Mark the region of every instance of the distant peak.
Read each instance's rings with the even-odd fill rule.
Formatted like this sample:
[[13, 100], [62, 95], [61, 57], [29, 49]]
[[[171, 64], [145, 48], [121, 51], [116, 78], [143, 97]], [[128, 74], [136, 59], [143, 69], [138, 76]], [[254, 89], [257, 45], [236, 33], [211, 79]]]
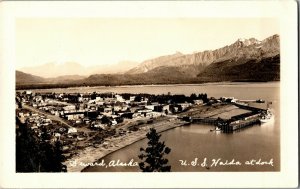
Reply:
[[244, 38], [238, 38], [237, 42], [238, 41], [243, 42], [247, 40]]
[[254, 38], [248, 38], [250, 39], [242, 38], [238, 38], [238, 40], [232, 45], [237, 45], [238, 47], [247, 46], [255, 44], [259, 44], [260, 42], [260, 41]]
[[276, 39], [279, 39], [279, 35], [277, 34], [275, 34], [265, 39], [264, 40], [264, 41]]

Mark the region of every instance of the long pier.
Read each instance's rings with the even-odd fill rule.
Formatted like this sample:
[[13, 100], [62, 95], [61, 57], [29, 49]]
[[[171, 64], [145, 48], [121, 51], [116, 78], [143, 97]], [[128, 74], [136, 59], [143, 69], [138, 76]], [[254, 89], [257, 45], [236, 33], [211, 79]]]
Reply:
[[261, 112], [259, 113], [266, 112], [268, 111], [265, 109], [254, 107], [245, 105], [238, 103], [231, 103], [234, 105], [242, 109], [248, 110], [256, 112]]
[[233, 104], [242, 109], [250, 110], [251, 112], [233, 116], [229, 119], [214, 118], [208, 117], [187, 117], [189, 116], [182, 117], [178, 117], [178, 118], [188, 122], [191, 123], [198, 123], [212, 125], [220, 129], [224, 132], [231, 132], [251, 126], [257, 124], [261, 124], [260, 120], [261, 114], [265, 113], [267, 110], [259, 108], [244, 105], [237, 103], [233, 103]]
[[248, 115], [248, 117], [239, 117], [241, 118], [237, 120], [233, 119], [227, 119], [213, 118], [209, 118], [189, 117], [180, 117], [178, 118], [191, 123], [198, 123], [212, 125], [222, 130], [220, 131], [227, 132], [231, 132], [248, 127], [256, 124], [260, 124], [259, 115], [260, 114], [251, 114], [253, 115]]

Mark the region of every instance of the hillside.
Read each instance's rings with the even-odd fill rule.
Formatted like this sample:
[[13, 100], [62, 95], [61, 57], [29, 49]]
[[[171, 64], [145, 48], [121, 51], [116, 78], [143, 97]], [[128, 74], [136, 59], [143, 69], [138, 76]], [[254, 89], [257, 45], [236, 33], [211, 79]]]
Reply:
[[231, 45], [227, 46], [214, 50], [199, 52], [191, 54], [187, 54], [177, 53], [172, 55], [164, 56], [144, 61], [136, 67], [125, 73], [130, 74], [134, 74], [145, 73], [150, 71], [156, 68], [161, 66], [168, 67], [178, 67], [179, 70], [182, 67], [188, 68], [187, 67], [195, 68], [199, 73], [204, 70], [205, 67], [211, 64], [228, 60], [234, 60], [236, 61], [240, 59], [256, 59], [258, 60], [264, 58], [276, 56], [280, 53], [279, 39], [279, 35], [273, 35], [261, 41], [254, 38], [246, 39], [239, 39]]
[[[83, 85], [128, 85], [151, 84], [165, 84], [184, 83], [188, 83], [195, 82], [192, 80], [199, 80], [195, 77], [190, 77], [189, 72], [188, 72], [184, 70], [179, 70], [178, 68], [174, 67], [160, 67], [150, 71], [150, 72], [138, 74], [98, 74], [92, 75], [85, 79], [80, 81], [77, 81], [77, 83], [81, 83]], [[174, 73], [170, 75], [169, 74], [170, 72]]]
[[248, 59], [228, 60], [215, 63], [210, 65], [202, 72], [198, 76], [199, 80], [206, 82], [213, 81], [280, 81], [280, 55], [277, 55], [273, 57], [264, 58], [260, 60], [252, 59]]
[[45, 79], [41, 77], [32, 75], [30, 74], [25, 73], [20, 71], [16, 71], [16, 84], [19, 85], [17, 84], [22, 84], [26, 83], [27, 84], [31, 84], [44, 83], [45, 81]]
[[47, 82], [52, 83], [66, 83], [75, 81], [84, 79], [86, 78], [85, 76], [77, 75], [62, 75], [64, 76], [60, 76], [52, 78], [47, 78], [47, 80], [46, 78]]

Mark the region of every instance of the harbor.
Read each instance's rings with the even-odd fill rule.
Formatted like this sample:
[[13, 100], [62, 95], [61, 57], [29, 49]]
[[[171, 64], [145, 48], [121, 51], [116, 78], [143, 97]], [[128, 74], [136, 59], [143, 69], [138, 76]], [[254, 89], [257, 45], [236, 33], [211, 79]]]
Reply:
[[[133, 88], [127, 87], [128, 92], [135, 92], [127, 94], [117, 90], [115, 94], [99, 93], [87, 93], [80, 92], [77, 100], [85, 101], [76, 106], [72, 93], [54, 93], [55, 97], [50, 91], [34, 95], [21, 93], [21, 97], [32, 96], [32, 98], [26, 98], [22, 105], [23, 109], [17, 110], [17, 115], [29, 119], [29, 125], [34, 131], [39, 129], [38, 124], [47, 127], [56, 139], [63, 141], [63, 154], [66, 158], [63, 164], [67, 166], [68, 172], [91, 171], [115, 171], [126, 170], [130, 168], [113, 168], [109, 169], [97, 167], [85, 168], [91, 163], [96, 162], [100, 159], [115, 159], [119, 157], [123, 161], [137, 158], [140, 147], [145, 145], [145, 134], [150, 127], [156, 128], [163, 136], [173, 150], [170, 160], [175, 171], [186, 171], [177, 165], [178, 158], [183, 158], [182, 148], [188, 145], [193, 152], [185, 152], [187, 157], [202, 154], [209, 158], [213, 158], [216, 154], [218, 148], [219, 156], [226, 154], [231, 155], [222, 146], [233, 140], [250, 137], [247, 144], [252, 145], [260, 139], [265, 141], [265, 137], [256, 137], [257, 139], [252, 141], [254, 135], [273, 136], [273, 131], [275, 127], [271, 124], [260, 124], [250, 128], [251, 125], [255, 125], [255, 120], [262, 121], [262, 116], [250, 117], [256, 113], [267, 112], [267, 103], [257, 102], [257, 100], [239, 100], [235, 99], [262, 99], [266, 102], [274, 102], [271, 106], [278, 120], [279, 115], [274, 106], [278, 103], [276, 98], [271, 98], [263, 93], [248, 96], [249, 93], [235, 93], [221, 92], [230, 97], [220, 97], [219, 91], [207, 90], [216, 97], [209, 97], [205, 102], [197, 99], [189, 102], [192, 95], [187, 91], [184, 102], [173, 103], [166, 98], [183, 97], [176, 92], [171, 95], [149, 95], [148, 100], [152, 104], [141, 102], [144, 100], [130, 97], [137, 96], [136, 91], [142, 88]], [[99, 115], [93, 115], [96, 111], [117, 121], [117, 125], [113, 120], [107, 126], [99, 121], [110, 121], [103, 118], [94, 123], [94, 119], [98, 120]], [[118, 117], [121, 107], [127, 107], [127, 114], [119, 115], [125, 119], [121, 123]], [[166, 102], [162, 105], [154, 101], [163, 96]], [[118, 103], [113, 101], [123, 101], [121, 97], [128, 98], [128, 104]], [[225, 125], [225, 121], [232, 121], [233, 117], [240, 122], [233, 122], [229, 125]], [[127, 148], [131, 150], [127, 153], [132, 155], [122, 155]], [[236, 88], [235, 84], [226, 86], [232, 92], [231, 87]], [[82, 163], [82, 165], [73, 166], [72, 162]], [[231, 135], [226, 134], [234, 131], [242, 131]], [[166, 86], [157, 88], [159, 92]], [[52, 124], [47, 122], [48, 119], [52, 120]], [[131, 171], [139, 171], [132, 167]], [[88, 99], [94, 95], [95, 99]], [[242, 170], [249, 170], [245, 166]], [[146, 85], [145, 90], [150, 88]], [[182, 120], [184, 117], [189, 121]], [[193, 168], [188, 171], [195, 171]], [[264, 145], [260, 148], [265, 149]]]
[[[271, 118], [272, 114], [268, 106], [269, 102], [266, 103], [267, 107], [266, 109], [249, 106], [244, 100], [241, 104], [238, 100], [233, 102], [223, 102], [222, 106], [224, 106], [227, 108], [217, 108], [219, 109], [223, 109], [223, 112], [219, 112], [215, 111], [212, 112], [206, 116], [200, 115], [182, 116], [178, 118], [190, 123], [205, 124], [214, 126], [214, 129], [211, 129], [211, 131], [221, 131], [225, 133], [231, 133], [235, 131], [239, 130], [255, 125], [259, 125], [265, 122]], [[262, 103], [255, 100], [249, 100], [248, 102]]]

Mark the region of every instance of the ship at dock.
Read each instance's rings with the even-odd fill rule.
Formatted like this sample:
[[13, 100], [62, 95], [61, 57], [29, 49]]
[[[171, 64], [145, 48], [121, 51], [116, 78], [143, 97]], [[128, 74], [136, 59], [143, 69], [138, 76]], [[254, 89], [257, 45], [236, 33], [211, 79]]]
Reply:
[[[260, 99], [259, 102], [256, 102], [259, 100], [238, 100], [233, 97], [225, 98], [221, 99], [221, 101], [214, 104], [205, 108], [211, 110], [205, 111], [202, 110], [204, 106], [201, 108], [192, 110], [189, 112], [187, 112], [185, 116], [181, 117], [184, 120], [190, 123], [197, 123], [208, 124], [216, 127], [210, 131], [221, 131], [226, 133], [230, 133], [236, 131], [255, 125], [259, 125], [274, 120], [274, 116], [269, 108], [269, 104], [272, 102], [266, 102], [267, 108], [266, 109], [260, 106], [252, 105], [255, 103], [261, 103], [266, 101]], [[250, 107], [249, 103], [252, 103]]]
[[261, 123], [266, 123], [274, 121], [274, 115], [270, 109], [267, 109], [267, 112], [261, 115], [261, 118], [259, 119]]

